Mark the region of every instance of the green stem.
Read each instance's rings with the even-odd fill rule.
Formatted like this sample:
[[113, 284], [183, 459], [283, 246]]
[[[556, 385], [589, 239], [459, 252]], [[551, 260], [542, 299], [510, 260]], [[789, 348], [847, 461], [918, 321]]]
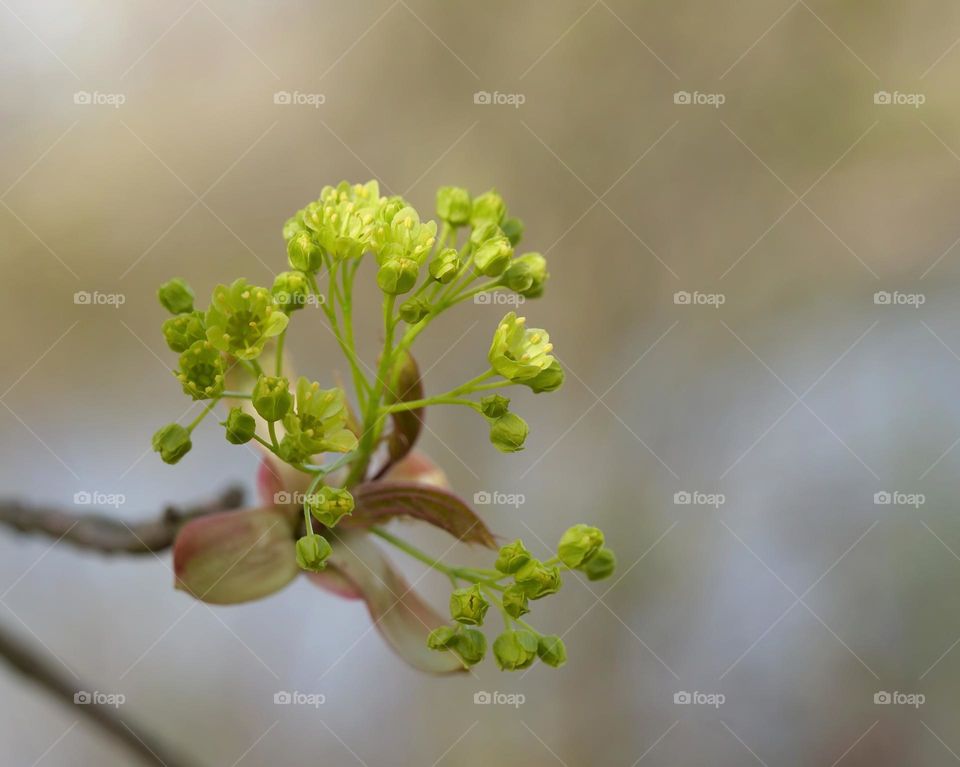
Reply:
[[278, 337], [275, 352], [276, 356], [275, 365], [275, 377], [281, 377], [283, 370], [283, 353], [286, 330], [284, 330]]
[[211, 400], [207, 406], [203, 410], [187, 427], [187, 431], [191, 433], [215, 407], [221, 398], [218, 397]]
[[446, 575], [456, 584], [455, 578], [479, 584], [488, 588], [501, 591], [505, 588], [496, 582], [505, 576], [497, 571], [478, 570], [471, 568], [448, 566], [406, 541], [379, 527], [370, 527], [370, 532], [391, 544], [405, 553], [432, 568]]

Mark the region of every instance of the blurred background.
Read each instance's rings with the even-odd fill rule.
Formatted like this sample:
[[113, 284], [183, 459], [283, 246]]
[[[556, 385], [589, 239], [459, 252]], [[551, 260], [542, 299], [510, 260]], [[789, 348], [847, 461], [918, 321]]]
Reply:
[[[548, 328], [569, 374], [563, 390], [547, 398], [518, 394], [513, 405], [532, 425], [525, 452], [507, 457], [491, 448], [482, 420], [454, 409], [431, 412], [422, 443], [467, 499], [477, 492], [523, 494], [524, 503], [480, 508], [490, 527], [546, 553], [567, 526], [585, 520], [603, 527], [621, 562], [614, 580], [589, 584], [568, 578], [563, 597], [538, 603], [537, 627], [564, 635], [571, 659], [564, 669], [501, 675], [490, 661], [458, 679], [421, 676], [398, 661], [376, 634], [361, 603], [341, 601], [301, 581], [264, 602], [210, 610], [173, 589], [168, 557], [106, 558], [0, 529], [0, 622], [62, 670], [127, 699], [120, 712], [199, 764], [528, 765], [942, 765], [959, 759], [960, 523], [955, 512], [960, 454], [960, 321], [954, 296], [960, 279], [960, 7], [942, 0], [697, 2], [688, 0], [447, 3], [405, 0], [354, 3], [101, 0], [89, 3], [2, 1], [0, 161], [0, 344], [0, 496], [71, 508], [77, 491], [123, 494], [125, 502], [110, 512], [127, 521], [155, 517], [165, 504], [205, 500], [237, 480], [251, 489], [256, 456], [226, 444], [212, 419], [199, 428], [190, 457], [173, 469], [149, 452], [150, 434], [188, 406], [168, 371], [176, 362], [162, 341], [155, 287], [179, 274], [202, 295], [239, 275], [265, 284], [286, 267], [280, 225], [329, 183], [372, 179], [430, 212], [437, 185], [497, 188], [526, 224], [525, 248], [547, 254], [552, 275], [545, 298], [520, 308], [533, 325]], [[81, 717], [0, 665], [0, 750], [7, 765], [126, 765], [131, 757]], [[441, 392], [479, 372], [504, 305], [466, 305], [430, 328], [417, 345], [428, 391]], [[344, 366], [320, 316], [303, 313], [288, 342], [300, 370], [330, 386]], [[375, 359], [380, 311], [368, 268], [358, 322], [361, 343]], [[323, 694], [321, 708], [273, 705], [280, 689]], [[474, 704], [479, 691], [523, 694], [521, 707]], [[409, 526], [409, 535], [438, 552], [448, 545], [443, 536]], [[446, 584], [428, 575], [421, 584], [442, 608]], [[123, 298], [107, 303], [74, 303], [77, 291]]]

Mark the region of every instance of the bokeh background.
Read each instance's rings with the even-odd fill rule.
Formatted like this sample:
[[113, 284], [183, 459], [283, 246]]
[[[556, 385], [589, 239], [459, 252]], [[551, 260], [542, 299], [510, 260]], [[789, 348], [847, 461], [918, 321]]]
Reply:
[[[255, 455], [226, 444], [212, 420], [199, 429], [192, 455], [174, 470], [148, 451], [151, 433], [186, 410], [159, 329], [158, 283], [181, 274], [202, 294], [238, 274], [263, 283], [286, 266], [279, 227], [326, 183], [373, 178], [428, 211], [439, 184], [498, 189], [527, 226], [525, 247], [548, 254], [552, 274], [546, 298], [521, 308], [534, 325], [549, 329], [569, 375], [560, 394], [514, 399], [532, 429], [525, 452], [509, 457], [492, 450], [481, 420], [454, 409], [431, 413], [423, 443], [466, 498], [479, 491], [523, 494], [525, 503], [481, 508], [491, 527], [545, 552], [569, 524], [587, 520], [603, 526], [622, 563], [615, 579], [590, 585], [569, 578], [563, 596], [537, 604], [537, 626], [564, 634], [572, 661], [564, 669], [500, 675], [490, 662], [457, 679], [423, 677], [400, 663], [370, 627], [365, 610], [299, 582], [266, 602], [210, 610], [173, 590], [167, 558], [107, 559], [0, 530], [0, 622], [97, 689], [127, 696], [121, 712], [202, 765], [529, 765], [946, 765], [959, 759], [960, 524], [956, 510], [960, 433], [960, 319], [955, 298], [960, 272], [960, 7], [942, 0], [704, 2], [695, 0], [487, 2], [228, 2], [221, 0], [43, 2], [0, 1], [0, 228], [1, 240], [0, 496], [70, 507], [78, 490], [124, 494], [123, 520], [152, 518], [165, 504], [209, 498], [234, 480], [252, 487]], [[126, 765], [132, 758], [78, 715], [0, 666], [0, 752], [9, 765]], [[507, 307], [469, 304], [423, 334], [417, 353], [430, 391], [443, 391], [482, 370], [491, 332]], [[300, 369], [328, 384], [344, 367], [318, 313], [295, 322], [290, 344]], [[358, 331], [372, 361], [378, 339], [376, 290], [368, 269]], [[274, 706], [279, 689], [322, 693], [320, 709]], [[473, 704], [477, 691], [523, 693], [521, 707]], [[722, 706], [677, 705], [674, 694], [693, 691], [725, 695]], [[924, 695], [920, 707], [875, 704], [877, 692]], [[77, 290], [124, 297], [122, 306], [74, 304]], [[917, 506], [874, 503], [877, 492], [923, 494]], [[724, 495], [720, 506], [674, 503], [681, 492]], [[522, 105], [474, 103], [479, 91], [521, 95]], [[323, 104], [276, 104], [279, 92], [322, 95]], [[442, 535], [408, 529], [424, 546], [447, 547]], [[442, 606], [445, 585], [427, 576], [425, 587]], [[678, 290], [700, 297], [677, 304]]]

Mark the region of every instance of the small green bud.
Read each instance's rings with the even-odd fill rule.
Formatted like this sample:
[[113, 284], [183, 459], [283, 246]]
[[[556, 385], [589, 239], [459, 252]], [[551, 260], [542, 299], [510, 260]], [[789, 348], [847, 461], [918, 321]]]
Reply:
[[499, 551], [495, 566], [498, 571], [507, 574], [514, 574], [531, 560], [531, 555], [519, 538], [514, 541], [502, 547]]
[[548, 276], [546, 259], [540, 253], [526, 253], [515, 259], [504, 272], [502, 281], [505, 286], [528, 298], [537, 298], [543, 294], [544, 286]]
[[584, 565], [580, 568], [587, 576], [590, 581], [602, 580], [612, 575], [616, 568], [616, 558], [614, 552], [608, 548], [602, 548]]
[[274, 300], [281, 309], [288, 313], [304, 307], [309, 299], [310, 295], [310, 285], [306, 274], [300, 271], [288, 271], [278, 274], [275, 279], [271, 291]]
[[413, 288], [418, 276], [419, 266], [416, 260], [401, 256], [396, 256], [387, 259], [381, 264], [377, 276], [377, 282], [382, 291], [391, 295], [398, 295], [407, 292]]
[[478, 585], [474, 584], [472, 587], [453, 590], [449, 602], [451, 617], [458, 622], [465, 625], [482, 625], [486, 613], [490, 605], [483, 596]]
[[460, 187], [445, 186], [439, 188], [436, 197], [436, 208], [438, 217], [442, 220], [455, 227], [463, 226], [469, 222], [472, 208], [470, 196], [468, 190]]
[[527, 594], [530, 599], [537, 600], [557, 592], [563, 586], [558, 567], [548, 567], [536, 559], [532, 559], [514, 574], [516, 584]]
[[489, 222], [499, 225], [506, 213], [506, 206], [503, 199], [495, 190], [491, 190], [477, 197], [473, 200], [470, 218], [470, 223], [475, 227], [482, 223]]
[[475, 629], [464, 629], [453, 639], [451, 647], [467, 666], [472, 666], [482, 661], [486, 652], [486, 639], [484, 633]]
[[486, 240], [474, 253], [474, 263], [478, 272], [486, 276], [494, 277], [503, 274], [509, 265], [513, 254], [513, 249], [506, 237], [500, 236]]
[[196, 342], [179, 357], [179, 372], [175, 373], [185, 392], [195, 400], [203, 400], [219, 396], [224, 391], [224, 380], [225, 368], [222, 355], [206, 340]]
[[429, 271], [431, 278], [442, 284], [447, 284], [453, 280], [461, 268], [461, 264], [457, 250], [449, 247], [439, 251], [432, 260], [429, 266]]
[[516, 619], [530, 612], [528, 604], [528, 596], [521, 588], [514, 584], [506, 589], [503, 593], [502, 600], [505, 611], [512, 617]]
[[493, 646], [493, 651], [496, 662], [500, 669], [512, 671], [524, 669], [530, 666], [537, 658], [539, 643], [537, 635], [527, 630], [518, 630], [514, 631], [506, 631], [495, 639]]
[[160, 286], [157, 293], [160, 304], [171, 313], [177, 315], [192, 312], [193, 308], [194, 293], [182, 279], [174, 278]]
[[162, 326], [162, 332], [169, 348], [176, 353], [181, 353], [187, 350], [195, 343], [206, 339], [206, 331], [204, 321], [204, 316], [202, 312], [195, 311], [188, 313], [182, 314], [166, 319]]
[[427, 645], [430, 649], [437, 650], [444, 650], [451, 646], [457, 636], [457, 629], [449, 625], [441, 625], [429, 633], [427, 640]]
[[259, 415], [269, 422], [274, 422], [280, 420], [291, 410], [293, 398], [289, 390], [289, 381], [283, 377], [259, 376], [252, 393], [252, 403]]
[[559, 667], [565, 664], [567, 659], [567, 655], [565, 646], [561, 638], [555, 635], [547, 635], [539, 637], [537, 654], [543, 662], [552, 667]]
[[430, 312], [430, 304], [424, 298], [418, 297], [409, 299], [401, 304], [399, 308], [399, 314], [402, 320], [408, 324], [414, 324], [418, 322]]
[[526, 422], [516, 414], [508, 412], [494, 420], [491, 426], [490, 439], [494, 446], [502, 452], [508, 453], [517, 452], [523, 449], [524, 443], [528, 434], [529, 428]]
[[304, 571], [319, 572], [325, 569], [327, 560], [332, 550], [330, 543], [322, 536], [315, 534], [308, 534], [298, 539], [296, 543], [296, 555], [297, 563]]
[[470, 233], [469, 240], [473, 245], [478, 246], [489, 240], [500, 236], [504, 236], [502, 231], [496, 223], [492, 221], [487, 221], [474, 226]]
[[504, 220], [501, 225], [502, 230], [509, 240], [512, 246], [516, 246], [522, 238], [524, 230], [524, 224], [519, 218], [511, 217]]
[[229, 443], [238, 445], [248, 443], [252, 438], [256, 429], [256, 421], [250, 414], [246, 413], [239, 407], [235, 407], [230, 410], [227, 419], [223, 422], [226, 432], [226, 438]]
[[598, 528], [582, 524], [578, 524], [569, 528], [562, 536], [558, 545], [558, 555], [561, 561], [570, 568], [577, 568], [590, 560], [604, 545], [604, 535]]
[[354, 508], [354, 498], [347, 489], [339, 488], [323, 487], [306, 497], [305, 505], [310, 514], [322, 524], [329, 528], [333, 528], [345, 516], [351, 514]]
[[527, 386], [535, 393], [545, 393], [555, 391], [561, 387], [565, 378], [564, 372], [559, 362], [554, 358], [549, 367], [548, 367], [531, 379], [523, 382]]
[[324, 262], [321, 248], [317, 245], [309, 231], [301, 229], [290, 238], [287, 244], [288, 261], [292, 269], [308, 273], [313, 273], [319, 270]]
[[168, 464], [176, 464], [191, 449], [192, 445], [190, 438], [190, 433], [186, 428], [175, 423], [171, 423], [161, 428], [153, 435], [152, 446], [154, 451], [160, 453], [161, 459]]
[[488, 418], [499, 418], [507, 413], [510, 399], [497, 394], [481, 397], [480, 404], [482, 414]]

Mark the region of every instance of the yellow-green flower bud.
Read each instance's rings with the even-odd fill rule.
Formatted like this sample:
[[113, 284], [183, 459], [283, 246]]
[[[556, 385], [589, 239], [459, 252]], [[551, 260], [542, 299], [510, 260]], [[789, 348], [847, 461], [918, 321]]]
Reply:
[[224, 379], [225, 367], [221, 354], [207, 341], [197, 341], [179, 357], [179, 371], [176, 376], [182, 385], [184, 392], [196, 400], [203, 400], [219, 396], [224, 391]]
[[524, 230], [524, 224], [519, 218], [511, 217], [504, 220], [501, 225], [502, 230], [509, 240], [512, 246], [516, 246], [522, 238]]
[[430, 649], [437, 650], [442, 650], [446, 649], [452, 645], [458, 635], [455, 627], [448, 625], [441, 625], [429, 633], [427, 640], [427, 645]]
[[527, 630], [517, 630], [515, 631], [505, 631], [494, 641], [493, 650], [495, 660], [500, 669], [511, 671], [524, 669], [530, 666], [536, 660], [539, 644], [537, 635]]
[[506, 213], [506, 207], [502, 198], [495, 190], [491, 190], [473, 199], [470, 222], [475, 227], [484, 222], [490, 222], [499, 225]]
[[198, 341], [206, 340], [206, 330], [204, 322], [204, 316], [202, 312], [194, 311], [169, 318], [162, 324], [162, 332], [169, 348], [174, 352], [181, 353], [185, 351]]
[[506, 414], [508, 410], [510, 399], [497, 394], [481, 397], [480, 404], [482, 414], [488, 418], [498, 418]]
[[519, 538], [514, 541], [502, 547], [499, 551], [495, 566], [498, 571], [507, 574], [514, 574], [531, 560], [531, 555]]
[[516, 619], [530, 612], [528, 604], [528, 596], [521, 588], [514, 584], [506, 589], [503, 593], [502, 598], [503, 607], [507, 614]]
[[562, 584], [559, 568], [546, 566], [536, 559], [532, 559], [514, 574], [516, 584], [527, 594], [530, 599], [536, 600], [558, 592]]
[[323, 487], [306, 497], [305, 505], [310, 514], [322, 524], [329, 528], [333, 528], [345, 516], [351, 514], [354, 508], [354, 499], [348, 490], [340, 488]]
[[308, 534], [298, 539], [296, 543], [296, 555], [297, 563], [301, 569], [312, 572], [319, 572], [325, 569], [327, 560], [332, 550], [330, 543], [322, 536], [315, 534]]
[[555, 635], [539, 636], [538, 647], [538, 656], [543, 662], [552, 667], [559, 667], [564, 665], [567, 660], [567, 655], [565, 646], [561, 638]]
[[490, 440], [495, 447], [502, 452], [509, 453], [521, 451], [529, 431], [527, 423], [521, 417], [509, 412], [493, 420], [491, 425]]
[[451, 595], [449, 604], [451, 617], [458, 622], [465, 625], [482, 625], [484, 618], [489, 606], [478, 585], [474, 584], [473, 586], [454, 590]]
[[554, 358], [549, 366], [531, 379], [522, 382], [527, 386], [536, 394], [555, 391], [561, 387], [565, 378], [565, 374], [559, 362]]
[[419, 273], [419, 266], [416, 260], [401, 256], [397, 256], [385, 259], [378, 270], [377, 282], [382, 291], [391, 295], [397, 295], [408, 292], [414, 287]]
[[288, 271], [278, 274], [274, 281], [271, 293], [276, 304], [287, 313], [303, 308], [309, 299], [310, 293], [310, 287], [307, 275], [300, 271]]
[[429, 271], [431, 278], [442, 284], [447, 284], [453, 280], [461, 268], [461, 264], [457, 250], [450, 248], [446, 248], [439, 251], [432, 260], [429, 266]]
[[186, 282], [178, 278], [174, 278], [160, 286], [157, 293], [160, 304], [171, 313], [177, 315], [193, 311], [194, 294]]
[[438, 217], [442, 220], [455, 227], [463, 226], [469, 222], [472, 208], [470, 196], [468, 190], [460, 187], [445, 186], [438, 189], [436, 200], [436, 208]]
[[161, 459], [168, 464], [176, 464], [191, 449], [192, 445], [190, 438], [190, 433], [186, 428], [175, 423], [171, 423], [161, 428], [153, 435], [152, 446], [154, 451], [160, 453]]
[[299, 213], [291, 217], [285, 222], [282, 230], [282, 234], [285, 242], [289, 241], [292, 238], [298, 233], [304, 231], [305, 228], [302, 219], [302, 215]]
[[469, 235], [469, 242], [476, 246], [482, 245], [486, 241], [497, 237], [504, 236], [502, 231], [496, 223], [492, 221], [487, 221], [474, 226]]
[[283, 377], [259, 376], [252, 393], [252, 403], [259, 415], [269, 422], [274, 422], [283, 418], [291, 409], [293, 402], [293, 398], [289, 390], [289, 381]]
[[525, 318], [517, 317], [514, 312], [509, 312], [501, 322], [496, 331], [488, 354], [488, 358], [494, 371], [514, 383], [521, 383], [532, 380], [544, 370], [548, 369], [555, 360], [550, 354], [553, 348], [546, 331], [539, 329], [527, 329], [525, 323]]
[[252, 415], [245, 413], [240, 407], [235, 407], [230, 410], [227, 419], [224, 421], [226, 440], [232, 444], [244, 444], [248, 442], [252, 439], [256, 429], [256, 422]]
[[482, 661], [486, 652], [486, 639], [484, 633], [475, 629], [464, 629], [452, 640], [451, 647], [454, 651], [467, 666], [472, 666]]
[[313, 273], [319, 270], [323, 264], [323, 252], [309, 231], [301, 229], [290, 238], [287, 244], [288, 261], [292, 269], [308, 273]]
[[527, 253], [515, 259], [504, 272], [502, 281], [505, 286], [528, 298], [537, 298], [543, 294], [544, 284], [549, 276], [546, 259], [540, 253]]
[[474, 253], [474, 263], [478, 272], [486, 276], [494, 277], [503, 274], [509, 265], [513, 254], [513, 249], [508, 239], [503, 235], [486, 240]]
[[616, 558], [614, 552], [608, 548], [602, 548], [584, 565], [580, 568], [587, 576], [589, 580], [594, 581], [604, 579], [612, 575], [616, 568]]
[[558, 556], [563, 563], [571, 568], [577, 568], [590, 560], [604, 545], [604, 535], [598, 528], [582, 524], [578, 524], [569, 528], [562, 536], [558, 545]]
[[416, 297], [407, 300], [400, 305], [398, 312], [402, 320], [408, 324], [414, 324], [418, 322], [430, 312], [430, 304], [424, 299], [420, 297]]

